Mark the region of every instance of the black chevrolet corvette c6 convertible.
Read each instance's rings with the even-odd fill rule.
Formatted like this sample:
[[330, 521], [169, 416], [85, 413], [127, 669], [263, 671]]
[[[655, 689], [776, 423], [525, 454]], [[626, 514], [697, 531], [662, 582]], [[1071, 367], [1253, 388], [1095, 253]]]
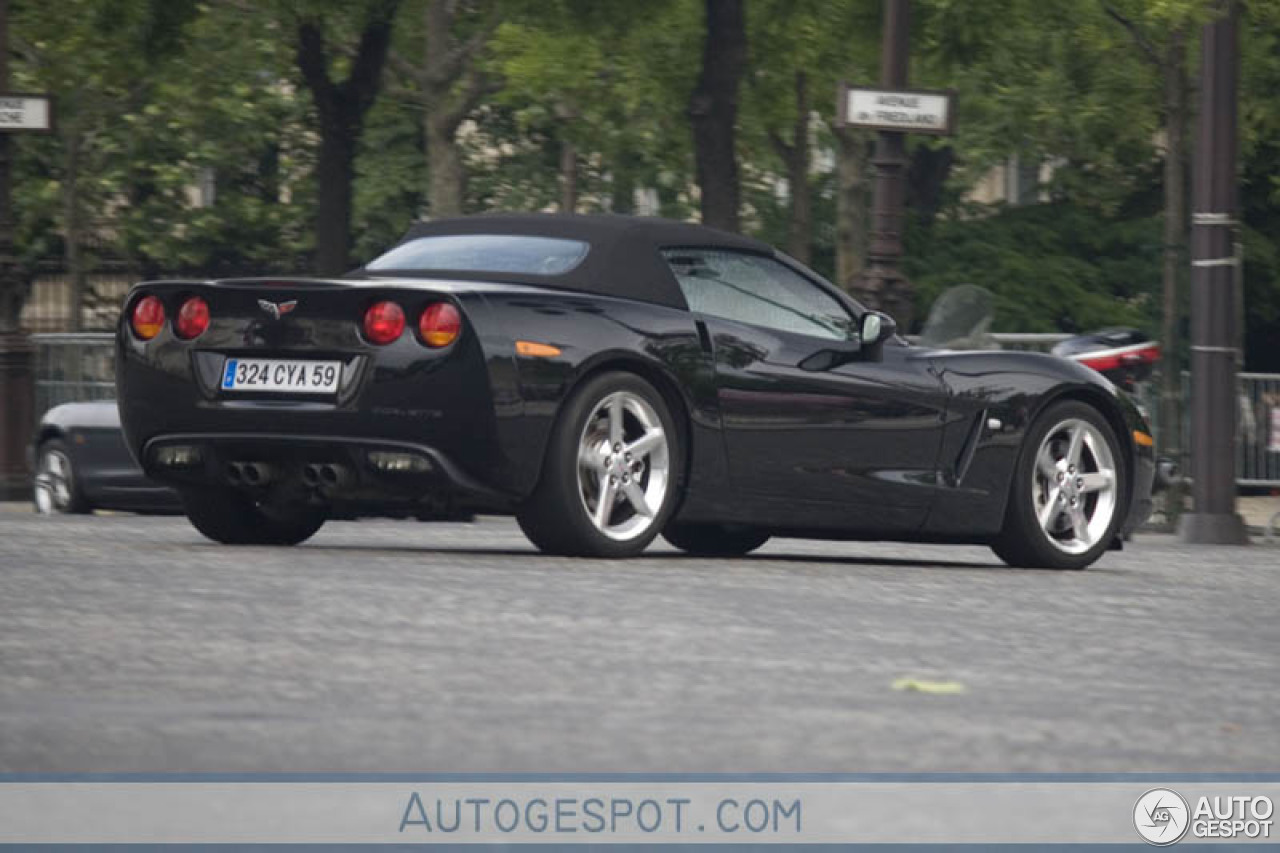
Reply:
[[695, 554], [744, 555], [773, 536], [989, 544], [1011, 564], [1081, 569], [1147, 517], [1154, 460], [1147, 426], [1130, 401], [1097, 373], [1063, 359], [1023, 352], [952, 352], [911, 346], [896, 336], [891, 318], [863, 308], [822, 278], [763, 243], [694, 225], [619, 216], [490, 215], [420, 224], [389, 252], [344, 278], [148, 282], [128, 296], [118, 335], [118, 396], [127, 442], [148, 475], [179, 490], [193, 526], [223, 544], [294, 544], [309, 538], [327, 519], [377, 515], [436, 518], [474, 512], [514, 514], [537, 547], [551, 553], [619, 557], [639, 554], [657, 534]]

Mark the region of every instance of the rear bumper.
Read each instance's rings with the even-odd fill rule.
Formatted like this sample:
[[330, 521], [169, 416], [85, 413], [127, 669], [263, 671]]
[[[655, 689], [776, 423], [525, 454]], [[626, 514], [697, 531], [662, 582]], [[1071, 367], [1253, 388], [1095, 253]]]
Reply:
[[[155, 436], [145, 443], [140, 457], [144, 469], [151, 478], [176, 488], [234, 487], [291, 495], [294, 499], [359, 512], [393, 510], [404, 515], [447, 507], [501, 511], [516, 503], [515, 496], [499, 491], [467, 474], [452, 458], [433, 447], [416, 443], [345, 436], [218, 432], [214, 433], [174, 433]], [[379, 454], [395, 454], [398, 458], [414, 460], [412, 470], [389, 470], [374, 463]], [[165, 463], [165, 448], [195, 448], [194, 458], [181, 464]], [[241, 476], [237, 466], [253, 463], [262, 474], [251, 483]]]

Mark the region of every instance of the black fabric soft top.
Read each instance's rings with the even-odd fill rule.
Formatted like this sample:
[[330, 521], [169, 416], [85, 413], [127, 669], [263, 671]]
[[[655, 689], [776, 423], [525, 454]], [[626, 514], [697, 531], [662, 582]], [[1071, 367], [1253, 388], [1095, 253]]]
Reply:
[[[560, 275], [523, 274], [519, 277], [490, 272], [431, 270], [431, 275], [462, 279], [495, 280], [537, 284], [661, 304], [681, 308], [687, 307], [677, 281], [659, 252], [665, 248], [717, 248], [741, 250], [772, 255], [773, 249], [765, 243], [700, 225], [650, 217], [614, 215], [520, 214], [486, 214], [420, 223], [410, 228], [400, 244], [426, 236], [466, 234], [528, 235], [573, 239], [588, 243], [591, 249], [580, 265]], [[413, 271], [360, 271], [356, 274], [391, 276]]]

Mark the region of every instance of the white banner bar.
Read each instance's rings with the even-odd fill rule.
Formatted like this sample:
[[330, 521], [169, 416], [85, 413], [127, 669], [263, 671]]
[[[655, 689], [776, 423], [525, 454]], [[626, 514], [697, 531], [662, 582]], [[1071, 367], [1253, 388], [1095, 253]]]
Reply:
[[1280, 782], [1186, 782], [1161, 786], [1140, 782], [565, 782], [10, 782], [0, 782], [0, 844], [234, 844], [529, 843], [564, 845], [584, 843], [844, 844], [903, 843], [1070, 843], [1275, 842], [1273, 805], [1280, 796]]

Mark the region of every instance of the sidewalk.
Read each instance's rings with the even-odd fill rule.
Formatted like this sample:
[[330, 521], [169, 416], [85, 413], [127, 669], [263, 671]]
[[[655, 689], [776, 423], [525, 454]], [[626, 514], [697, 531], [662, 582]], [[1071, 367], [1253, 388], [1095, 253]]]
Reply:
[[[1271, 519], [1280, 513], [1280, 496], [1253, 496], [1237, 498], [1237, 508], [1250, 532], [1251, 536], [1256, 537], [1267, 532], [1271, 523]], [[1277, 518], [1273, 535], [1280, 536], [1280, 518]]]

